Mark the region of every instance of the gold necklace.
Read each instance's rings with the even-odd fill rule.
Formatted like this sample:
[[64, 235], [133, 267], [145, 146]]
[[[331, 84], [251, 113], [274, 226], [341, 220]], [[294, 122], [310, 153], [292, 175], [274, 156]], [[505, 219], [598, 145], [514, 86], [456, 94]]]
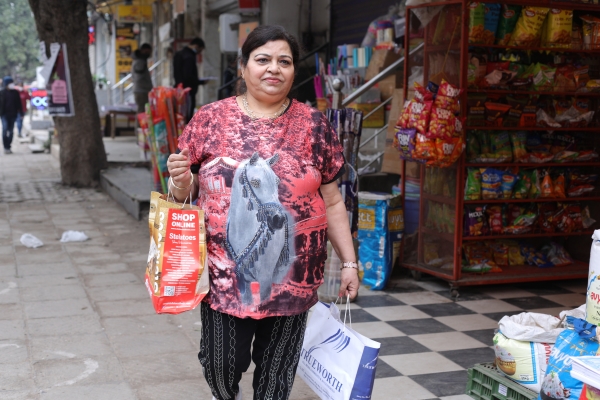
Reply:
[[[245, 94], [242, 97], [242, 103], [247, 113], [250, 117], [252, 120], [256, 120], [260, 118], [251, 110], [247, 101], [247, 93], [243, 93]], [[274, 116], [268, 116], [265, 114], [263, 114], [263, 117], [266, 117], [272, 121], [279, 117], [286, 109], [289, 103], [289, 99], [286, 98], [286, 99], [279, 110], [272, 115]]]

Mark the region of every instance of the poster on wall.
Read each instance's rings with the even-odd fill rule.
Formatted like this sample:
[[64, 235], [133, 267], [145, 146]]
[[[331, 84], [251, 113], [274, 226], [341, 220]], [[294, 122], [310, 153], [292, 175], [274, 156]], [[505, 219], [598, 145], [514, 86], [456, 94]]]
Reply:
[[56, 53], [56, 57], [51, 57], [50, 61], [54, 59], [53, 65], [46, 86], [48, 111], [50, 116], [74, 116], [75, 114], [68, 62], [67, 47], [65, 43], [61, 45], [57, 43], [53, 43], [50, 48], [59, 49]]
[[116, 63], [116, 73], [119, 78], [120, 79], [131, 72], [132, 60], [133, 51], [137, 50], [138, 46], [137, 40], [133, 39], [125, 39], [117, 38], [116, 43], [115, 61]]

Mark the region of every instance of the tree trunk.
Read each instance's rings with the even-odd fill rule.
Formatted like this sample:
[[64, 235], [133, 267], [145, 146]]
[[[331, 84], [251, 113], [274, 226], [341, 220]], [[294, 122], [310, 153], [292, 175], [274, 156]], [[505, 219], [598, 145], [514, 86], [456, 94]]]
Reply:
[[106, 168], [107, 161], [101, 134], [100, 121], [90, 68], [88, 49], [88, 33], [87, 0], [29, 0], [36, 24], [39, 39], [45, 42], [48, 51], [50, 43], [66, 43], [75, 115], [71, 117], [54, 117], [55, 126], [57, 130], [60, 147], [60, 167], [63, 184], [79, 187], [97, 186], [101, 169]]

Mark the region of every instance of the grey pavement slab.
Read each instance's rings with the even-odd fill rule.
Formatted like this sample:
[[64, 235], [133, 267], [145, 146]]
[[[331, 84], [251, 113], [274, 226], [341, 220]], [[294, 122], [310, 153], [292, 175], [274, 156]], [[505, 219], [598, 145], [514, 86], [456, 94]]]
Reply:
[[33, 369], [30, 363], [26, 362], [16, 363], [0, 364], [0, 388], [7, 391], [14, 390], [30, 390], [35, 388], [35, 384], [33, 378]]
[[47, 301], [34, 302], [24, 303], [25, 313], [28, 319], [62, 317], [92, 314], [95, 313], [88, 299], [84, 298], [75, 298], [73, 299], [66, 299]]
[[0, 320], [22, 320], [23, 316], [22, 309], [20, 304], [12, 303], [7, 304], [0, 304]]
[[[96, 384], [112, 383], [122, 381], [123, 377], [122, 369], [119, 361], [114, 355], [83, 358], [76, 357], [70, 358], [64, 357], [62, 359], [35, 361], [34, 366], [35, 380], [38, 387], [47, 388], [58, 386], [86, 386]], [[83, 377], [86, 371], [90, 372], [88, 376]]]
[[86, 315], [80, 315], [64, 317], [32, 319], [27, 321], [27, 331], [30, 336], [49, 336], [66, 335], [89, 334], [103, 332], [103, 328], [97, 315], [91, 313]]
[[72, 284], [74, 285], [47, 286], [43, 286], [23, 288], [20, 289], [21, 298], [23, 302], [36, 302], [52, 300], [58, 300], [80, 298], [87, 298], [87, 293], [81, 285]]
[[105, 333], [103, 332], [89, 334], [65, 335], [46, 337], [32, 337], [30, 340], [31, 356], [33, 360], [61, 360], [65, 359], [64, 353], [68, 353], [77, 358], [92, 358], [114, 354], [114, 351]]
[[122, 358], [122, 366], [127, 379], [131, 384], [133, 388], [138, 389], [155, 384], [155, 377], [160, 375], [162, 377], [161, 382], [167, 382], [175, 380], [192, 380], [196, 379], [201, 380], [202, 376], [201, 366], [197, 357], [197, 352], [190, 351], [183, 353], [175, 353], [171, 354], [167, 357], [158, 358], [155, 356], [140, 356], [132, 358]]
[[77, 270], [71, 265], [70, 261], [66, 260], [68, 261], [56, 263], [48, 263], [42, 262], [34, 264], [23, 265], [19, 265], [17, 268], [19, 276], [38, 275], [61, 274], [67, 274], [72, 275], [77, 274]]
[[171, 321], [168, 315], [161, 315], [134, 316], [122, 317], [103, 318], [102, 323], [108, 336], [131, 335], [158, 332], [164, 333], [176, 330], [176, 326]]
[[99, 274], [90, 275], [85, 277], [85, 281], [88, 287], [102, 287], [120, 285], [129, 285], [133, 283], [142, 284], [138, 278], [135, 274], [128, 272], [125, 273]]
[[96, 302], [96, 306], [100, 315], [104, 317], [132, 316], [155, 315], [154, 309], [149, 299], [131, 300], [125, 302], [121, 301], [102, 301]]
[[168, 354], [170, 355], [181, 352], [194, 352], [196, 346], [181, 332], [175, 331], [171, 331], [166, 338], [164, 332], [154, 332], [132, 335], [123, 335], [111, 336], [111, 342], [117, 354], [124, 357], [132, 357], [156, 355]]
[[4, 340], [14, 339], [18, 339], [22, 340], [25, 339], [25, 320], [0, 320], [0, 338]]
[[125, 263], [104, 263], [100, 263], [88, 264], [78, 263], [78, 268], [82, 274], [86, 275], [95, 274], [108, 274], [126, 272], [128, 269], [128, 265]]
[[25, 340], [11, 339], [5, 340], [0, 340], [0, 364], [17, 364], [27, 362], [28, 356], [28, 352]]
[[41, 394], [40, 399], [43, 400], [104, 400], [137, 400], [139, 399], [129, 385], [124, 382], [119, 383], [101, 384], [78, 386], [67, 386], [55, 387], [48, 390]]
[[146, 288], [136, 280], [136, 284], [127, 284], [114, 286], [100, 287], [93, 287], [88, 290], [91, 299], [97, 301], [123, 300], [138, 299], [147, 299], [149, 302], [149, 294]]

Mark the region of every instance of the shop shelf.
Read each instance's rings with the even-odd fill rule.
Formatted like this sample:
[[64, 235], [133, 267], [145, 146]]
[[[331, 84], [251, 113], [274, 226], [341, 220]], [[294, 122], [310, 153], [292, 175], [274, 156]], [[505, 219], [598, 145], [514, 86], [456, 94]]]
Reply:
[[483, 130], [506, 131], [560, 131], [583, 132], [600, 132], [600, 127], [573, 128], [568, 128], [534, 127], [507, 127], [473, 126], [467, 126], [467, 130]]
[[[497, 45], [475, 44], [470, 43], [468, 47], [476, 47], [497, 49], [508, 50], [529, 51], [548, 52], [554, 52], [583, 53], [587, 56], [588, 55], [600, 55], [600, 49], [592, 49], [588, 50], [565, 48], [539, 47], [529, 47], [515, 46]], [[600, 12], [600, 5], [598, 5], [598, 9]]]
[[537, 398], [537, 393], [523, 387], [507, 378], [497, 371], [493, 363], [487, 363], [485, 364], [477, 364], [473, 367], [468, 369], [468, 378], [466, 394], [477, 400], [532, 400]]
[[549, 233], [540, 232], [538, 233], [514, 234], [489, 235], [483, 236], [464, 236], [462, 240], [465, 241], [479, 241], [483, 240], [506, 239], [521, 239], [526, 238], [549, 237], [554, 237], [577, 236], [591, 236], [594, 231], [592, 230], [585, 230], [581, 231], [566, 233], [559, 232]]
[[423, 194], [422, 195], [424, 199], [450, 205], [455, 205], [456, 203], [456, 198], [452, 197], [447, 197], [438, 195], [434, 195], [423, 192]]
[[541, 168], [550, 167], [575, 167], [596, 166], [600, 166], [600, 161], [586, 161], [584, 162], [553, 163], [552, 162], [546, 163], [517, 163], [513, 162], [507, 163], [465, 163], [465, 167], [478, 167], [482, 168], [489, 167], [493, 168], [512, 167], [537, 167]]
[[428, 3], [424, 3], [419, 5], [411, 6], [407, 6], [406, 9], [408, 10], [412, 9], [430, 7], [450, 5], [461, 5], [465, 2], [462, 0], [451, 0], [445, 1], [441, 0], [443, 1], [436, 1]]
[[[554, 92], [542, 91], [531, 91], [509, 90], [496, 90], [474, 89], [467, 89], [467, 93], [477, 93], [494, 94], [498, 94], [505, 95], [503, 94], [528, 95], [540, 95], [563, 96], [588, 97], [600, 97], [600, 92], [560, 92], [552, 91]], [[600, 56], [600, 50], [599, 53]]]
[[481, 274], [469, 273], [461, 273], [460, 286], [468, 286], [486, 284], [505, 283], [528, 282], [586, 278], [589, 272], [589, 264], [577, 261], [569, 265], [545, 268], [528, 265], [501, 267], [501, 272]]
[[591, 196], [587, 197], [579, 197], [557, 198], [548, 198], [526, 199], [506, 199], [484, 200], [464, 200], [464, 204], [484, 204], [523, 203], [555, 202], [573, 202], [596, 201], [600, 201], [600, 196]]
[[440, 232], [434, 229], [427, 228], [425, 227], [420, 227], [420, 232], [424, 234], [438, 237], [450, 242], [454, 242], [455, 238], [453, 233]]

